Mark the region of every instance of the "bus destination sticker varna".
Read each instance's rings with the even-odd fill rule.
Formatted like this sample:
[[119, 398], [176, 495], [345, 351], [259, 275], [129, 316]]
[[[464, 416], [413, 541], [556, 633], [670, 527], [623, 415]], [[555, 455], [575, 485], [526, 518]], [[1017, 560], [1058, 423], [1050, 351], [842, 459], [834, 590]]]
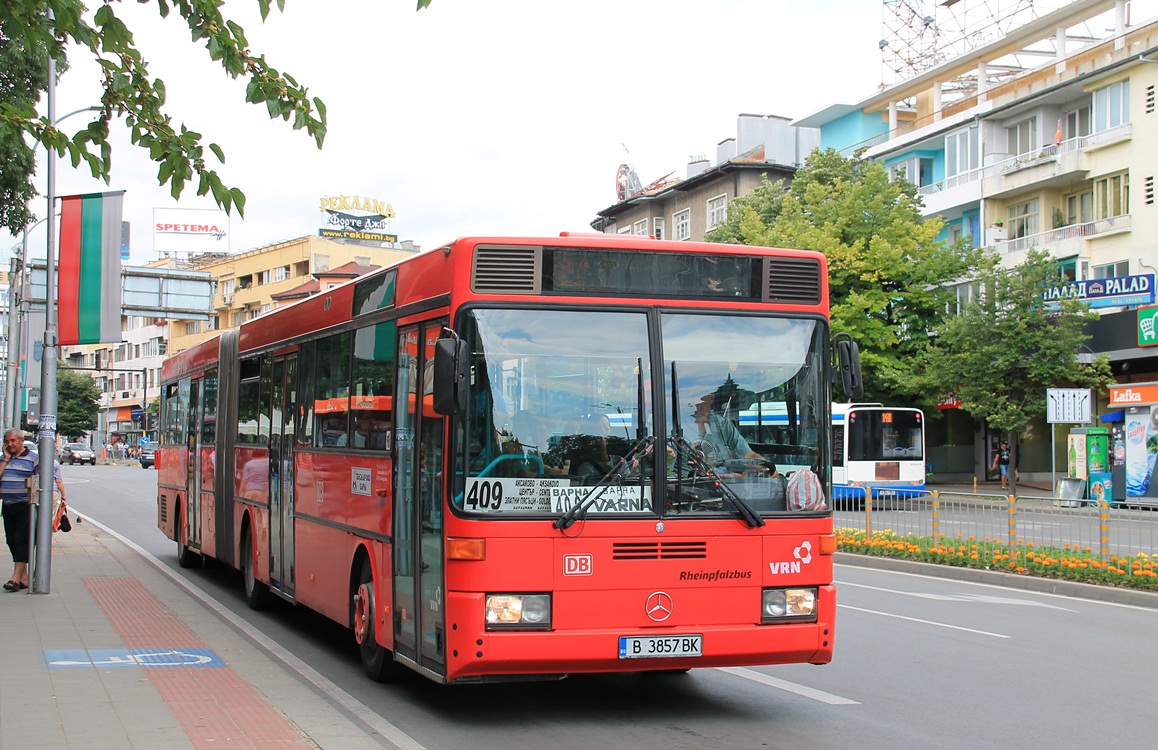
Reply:
[[469, 479], [463, 503], [466, 510], [499, 514], [506, 513], [562, 513], [586, 499], [591, 499], [589, 513], [626, 513], [651, 510], [651, 488], [637, 485], [611, 485], [596, 489], [590, 486], [572, 485], [569, 478], [501, 478], [481, 477]]

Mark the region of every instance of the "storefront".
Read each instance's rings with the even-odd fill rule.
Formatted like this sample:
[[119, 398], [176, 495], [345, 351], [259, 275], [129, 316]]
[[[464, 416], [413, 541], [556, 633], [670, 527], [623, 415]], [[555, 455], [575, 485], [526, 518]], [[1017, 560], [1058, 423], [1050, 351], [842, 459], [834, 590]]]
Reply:
[[1123, 428], [1125, 443], [1125, 468], [1126, 502], [1133, 504], [1158, 505], [1158, 482], [1154, 481], [1155, 460], [1158, 455], [1158, 383], [1133, 383], [1109, 387], [1109, 408], [1122, 410]]

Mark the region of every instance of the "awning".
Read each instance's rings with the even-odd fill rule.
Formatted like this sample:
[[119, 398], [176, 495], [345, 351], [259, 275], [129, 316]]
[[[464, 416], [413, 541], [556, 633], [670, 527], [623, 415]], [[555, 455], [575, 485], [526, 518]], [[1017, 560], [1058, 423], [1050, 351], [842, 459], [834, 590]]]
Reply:
[[1103, 423], [1109, 423], [1124, 422], [1124, 410], [1119, 409], [1119, 410], [1112, 411], [1101, 415], [1099, 419]]

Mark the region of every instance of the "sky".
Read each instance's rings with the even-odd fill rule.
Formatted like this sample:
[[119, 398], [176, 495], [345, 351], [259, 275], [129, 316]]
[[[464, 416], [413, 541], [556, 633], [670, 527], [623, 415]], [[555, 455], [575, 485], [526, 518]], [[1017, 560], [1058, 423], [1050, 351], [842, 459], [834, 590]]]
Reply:
[[[322, 196], [356, 195], [388, 202], [396, 213], [389, 231], [428, 250], [471, 234], [556, 236], [560, 231], [589, 232], [597, 211], [614, 204], [617, 166], [632, 164], [644, 185], [671, 172], [684, 177], [690, 156], [705, 155], [714, 162], [716, 143], [735, 135], [739, 113], [803, 117], [836, 102], [854, 103], [873, 93], [881, 81], [882, 4], [877, 0], [590, 0], [552, 3], [541, 0], [436, 0], [417, 13], [415, 0], [288, 0], [262, 24], [254, 0], [234, 0], [221, 10], [244, 28], [252, 49], [326, 102], [330, 126], [322, 151], [306, 133], [244, 101], [244, 81], [229, 79], [175, 14], [161, 20], [155, 4], [115, 3], [112, 7], [132, 30], [153, 75], [166, 82], [169, 115], [225, 150], [222, 179], [247, 194], [245, 217], [231, 216], [226, 240], [232, 253], [318, 232]], [[177, 203], [156, 180], [157, 166], [129, 141], [124, 123], [114, 123], [112, 179], [108, 185], [62, 160], [57, 163], [57, 195], [125, 189], [125, 220], [132, 222], [131, 266], [155, 260], [152, 233], [154, 208], [215, 209], [211, 200], [195, 196], [195, 181]], [[56, 92], [57, 117], [100, 101], [97, 68], [85, 51], [75, 50]], [[29, 234], [31, 257], [44, 257], [44, 225]], [[60, 124], [70, 134], [87, 125], [80, 113]], [[42, 197], [33, 204], [38, 218], [48, 213]], [[19, 240], [2, 233], [0, 243], [10, 248]], [[35, 179], [44, 193], [43, 166]]]

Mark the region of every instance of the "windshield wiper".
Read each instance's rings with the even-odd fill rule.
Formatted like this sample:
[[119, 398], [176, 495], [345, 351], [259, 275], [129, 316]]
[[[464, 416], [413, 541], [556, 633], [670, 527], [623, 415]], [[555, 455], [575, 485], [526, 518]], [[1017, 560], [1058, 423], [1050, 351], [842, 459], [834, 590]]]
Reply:
[[[636, 456], [650, 448], [655, 442], [655, 438], [651, 436], [646, 436], [636, 443], [626, 455], [618, 460], [590, 489], [577, 504], [573, 506], [564, 514], [553, 522], [554, 529], [567, 529], [596, 502], [612, 484], [613, 480], [617, 480], [629, 472]], [[644, 473], [641, 465], [640, 478], [640, 491], [643, 492], [644, 480]]]
[[693, 474], [700, 473], [713, 479], [724, 498], [732, 505], [736, 516], [748, 524], [749, 528], [762, 527], [766, 522], [741, 498], [730, 488], [711, 466], [702, 460], [702, 454], [687, 442], [683, 435], [680, 417], [676, 363], [674, 359], [671, 366], [673, 439], [676, 443], [676, 459], [675, 463], [676, 483], [676, 498], [682, 497], [682, 457], [685, 449], [689, 456], [688, 465], [692, 468]]
[[[642, 365], [642, 358], [637, 358], [637, 440], [625, 456], [613, 464], [612, 468], [602, 476], [583, 497], [580, 501], [553, 523], [555, 529], [567, 529], [599, 499], [612, 481], [629, 473], [635, 457], [655, 444], [655, 439], [647, 434], [647, 428], [644, 422], [644, 387]], [[640, 463], [640, 492], [643, 493], [645, 482], [644, 471]]]

